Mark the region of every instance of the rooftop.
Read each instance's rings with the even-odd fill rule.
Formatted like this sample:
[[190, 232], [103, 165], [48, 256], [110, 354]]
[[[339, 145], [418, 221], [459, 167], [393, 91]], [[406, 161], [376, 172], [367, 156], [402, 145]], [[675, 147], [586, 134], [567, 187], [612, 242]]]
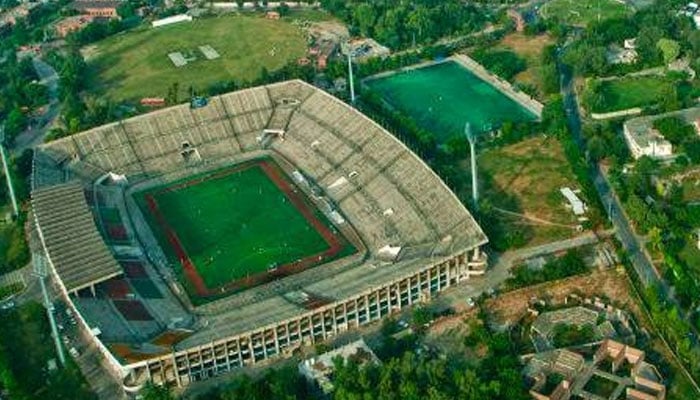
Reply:
[[97, 230], [92, 214], [88, 207], [83, 189], [80, 183], [74, 181], [36, 190], [32, 194], [32, 204], [36, 219], [40, 227], [40, 236], [46, 251], [52, 264], [68, 292], [78, 290], [122, 273], [122, 270], [114, 258]]

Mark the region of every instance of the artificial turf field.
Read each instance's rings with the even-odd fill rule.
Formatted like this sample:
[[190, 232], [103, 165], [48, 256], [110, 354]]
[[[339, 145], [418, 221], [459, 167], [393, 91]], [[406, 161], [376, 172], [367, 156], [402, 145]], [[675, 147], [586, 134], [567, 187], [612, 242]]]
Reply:
[[480, 131], [489, 126], [498, 125], [505, 121], [529, 121], [537, 118], [533, 114], [489, 83], [482, 80], [470, 71], [456, 62], [452, 60], [418, 68], [404, 70], [390, 75], [368, 79], [365, 83], [371, 90], [375, 91], [394, 108], [409, 116], [422, 128], [434, 133], [439, 143], [444, 143], [454, 136], [462, 137], [465, 121], [470, 122], [473, 130]]
[[244, 288], [324, 263], [339, 255], [344, 255], [347, 244], [339, 233], [335, 233], [323, 216], [316, 212], [303, 196], [289, 181], [281, 170], [271, 160], [257, 160], [207, 174], [188, 178], [134, 194], [135, 198], [165, 253], [180, 270], [185, 286], [201, 297], [213, 296]]

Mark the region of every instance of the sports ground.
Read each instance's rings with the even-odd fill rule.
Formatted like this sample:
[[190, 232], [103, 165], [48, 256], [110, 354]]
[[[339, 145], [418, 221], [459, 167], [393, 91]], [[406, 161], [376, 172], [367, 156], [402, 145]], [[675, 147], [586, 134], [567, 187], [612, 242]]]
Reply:
[[[95, 94], [104, 95], [116, 101], [137, 100], [143, 97], [165, 97], [174, 84], [178, 85], [180, 99], [188, 97], [190, 85], [196, 90], [203, 91], [213, 84], [230, 81], [245, 82], [259, 78], [263, 68], [274, 72], [289, 62], [304, 56], [306, 48], [305, 38], [301, 30], [286, 19], [275, 21], [266, 19], [258, 15], [228, 15], [226, 16], [196, 19], [191, 22], [176, 24], [155, 29], [145, 26], [105, 39], [83, 49], [93, 80], [89, 86]], [[179, 68], [175, 67], [168, 57], [170, 52], [179, 52], [196, 55], [197, 60]], [[220, 59], [206, 60], [197, 47], [209, 45], [220, 54]]]
[[439, 141], [444, 143], [450, 138], [463, 132], [465, 122], [470, 122], [473, 129], [479, 131], [491, 126], [497, 126], [506, 121], [516, 122], [534, 120], [534, 115], [490, 84], [484, 81], [456, 62], [448, 61], [428, 66], [406, 70], [390, 75], [366, 81], [369, 88], [377, 92], [393, 107], [414, 119], [421, 127], [434, 133]]
[[322, 214], [316, 211], [306, 198], [287, 178], [275, 163], [268, 159], [249, 162], [203, 175], [191, 177], [137, 193], [135, 197], [159, 243], [191, 293], [200, 298], [215, 296], [250, 287], [324, 263], [354, 251], [340, 233], [336, 232]]

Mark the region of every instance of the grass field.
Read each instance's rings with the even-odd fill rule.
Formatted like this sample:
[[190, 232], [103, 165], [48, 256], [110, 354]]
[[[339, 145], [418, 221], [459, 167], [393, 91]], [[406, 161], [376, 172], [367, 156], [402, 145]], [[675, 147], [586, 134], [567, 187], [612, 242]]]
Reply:
[[592, 111], [597, 112], [609, 112], [627, 109], [637, 107], [644, 107], [654, 105], [661, 101], [671, 85], [675, 85], [675, 81], [670, 78], [652, 75], [654, 76], [629, 77], [618, 79], [601, 81], [600, 91], [603, 101], [598, 107], [593, 107]]
[[536, 36], [529, 36], [522, 33], [511, 33], [503, 38], [499, 44], [500, 47], [511, 50], [526, 60], [528, 68], [515, 76], [515, 82], [524, 84], [533, 85], [538, 88], [539, 92], [543, 93], [541, 76], [542, 60], [541, 56], [545, 47], [555, 42], [553, 38], [548, 34], [544, 34]]
[[444, 143], [454, 136], [463, 134], [465, 121], [470, 122], [474, 130], [480, 131], [489, 126], [497, 126], [505, 121], [522, 122], [536, 119], [533, 114], [490, 84], [484, 81], [456, 62], [449, 61], [443, 63], [402, 71], [395, 74], [366, 81], [367, 86], [378, 93], [393, 107], [414, 119], [422, 128], [434, 133], [440, 143]]
[[[562, 187], [567, 186], [576, 189], [577, 181], [558, 141], [539, 136], [527, 139], [518, 143], [486, 151], [480, 155], [478, 163], [482, 177], [482, 195], [495, 207], [527, 216], [531, 219], [509, 215], [504, 213], [500, 214], [500, 220], [508, 231], [523, 230], [526, 234], [526, 245], [536, 245], [566, 238], [573, 236], [576, 232], [573, 228], [577, 223], [574, 213], [564, 207], [565, 199], [558, 190]], [[551, 223], [538, 223], [537, 219]]]
[[586, 26], [591, 22], [599, 20], [624, 16], [633, 12], [633, 9], [624, 3], [614, 0], [549, 0], [542, 8], [540, 12], [542, 16], [546, 19], [556, 18], [569, 25], [582, 26]]
[[[263, 67], [270, 71], [275, 70], [305, 54], [306, 42], [301, 30], [285, 19], [277, 21], [268, 20], [260, 16], [231, 16], [197, 19], [190, 23], [182, 23], [155, 29], [143, 26], [133, 31], [111, 37], [83, 50], [91, 70], [93, 92], [116, 100], [137, 99], [144, 97], [166, 97], [169, 88], [175, 83], [179, 85], [180, 98], [186, 97], [191, 85], [196, 89], [205, 89], [216, 82], [233, 80], [246, 81], [259, 77]], [[174, 66], [167, 55], [176, 51], [194, 54], [198, 59], [178, 69]], [[220, 58], [208, 61], [197, 48], [209, 44], [220, 54]]]
[[[300, 260], [307, 260], [303, 267], [313, 266], [327, 261], [331, 251], [338, 252], [335, 236], [320, 217], [303, 213], [311, 206], [297, 203], [302, 197], [282, 190], [267, 168], [275, 164], [265, 161], [256, 161], [206, 175], [190, 178], [136, 194], [136, 199], [161, 245], [173, 264], [181, 268], [187, 285], [201, 295], [209, 295], [213, 291], [219, 292], [235, 281], [242, 282], [242, 286], [250, 286], [258, 282], [256, 277], [265, 276], [271, 271], [282, 270], [291, 265], [299, 265]], [[188, 258], [206, 287], [201, 289], [187, 270], [188, 264], [182, 258]], [[157, 207], [151, 207], [149, 198]]]

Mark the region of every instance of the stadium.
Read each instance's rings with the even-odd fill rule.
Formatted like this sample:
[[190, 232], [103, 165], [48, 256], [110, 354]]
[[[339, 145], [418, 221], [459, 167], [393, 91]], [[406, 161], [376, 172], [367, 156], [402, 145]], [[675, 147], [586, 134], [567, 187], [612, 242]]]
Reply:
[[33, 225], [54, 285], [76, 316], [82, 332], [100, 350], [106, 366], [128, 393], [135, 393], [148, 382], [181, 386], [270, 359], [292, 355], [293, 350], [321, 341], [358, 326], [376, 321], [405, 307], [428, 300], [437, 293], [486, 270], [486, 256], [480, 249], [488, 240], [467, 209], [431, 169], [387, 131], [345, 103], [302, 81], [290, 81], [214, 96], [205, 107], [176, 106], [117, 122], [41, 145], [35, 152], [32, 180]]

